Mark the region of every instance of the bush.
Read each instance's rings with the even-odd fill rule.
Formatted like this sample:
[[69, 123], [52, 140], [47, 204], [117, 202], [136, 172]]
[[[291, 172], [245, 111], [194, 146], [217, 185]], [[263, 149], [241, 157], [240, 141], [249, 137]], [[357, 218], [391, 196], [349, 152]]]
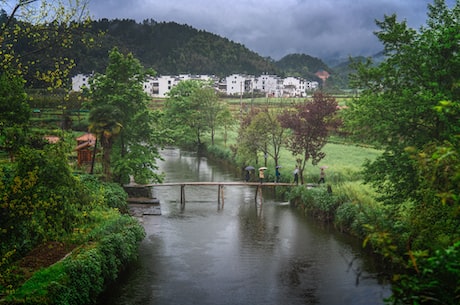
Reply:
[[1, 255], [13, 249], [17, 249], [16, 255], [24, 254], [34, 246], [44, 241], [51, 240], [58, 240], [62, 236], [72, 233], [73, 228], [80, 224], [82, 211], [89, 202], [84, 189], [71, 173], [65, 156], [59, 146], [49, 145], [43, 150], [24, 149], [18, 157], [17, 168], [0, 170], [5, 173], [0, 184], [0, 195], [2, 199], [0, 206], [0, 239], [2, 240]]
[[317, 187], [309, 189], [303, 186], [293, 188], [288, 196], [289, 200], [293, 200], [295, 202], [299, 202], [303, 205], [305, 212], [315, 217], [324, 221], [332, 221], [334, 218], [335, 212], [338, 205], [338, 198], [333, 194], [325, 187]]
[[93, 175], [81, 175], [79, 178], [82, 183], [89, 189], [91, 193], [101, 195], [101, 199], [104, 205], [108, 207], [117, 209], [123, 213], [128, 213], [128, 208], [127, 199], [128, 195], [121, 186], [115, 183], [105, 182], [100, 180]]
[[345, 232], [355, 234], [359, 237], [363, 237], [358, 234], [358, 232], [354, 232], [353, 228], [356, 228], [356, 220], [358, 219], [358, 215], [360, 211], [360, 207], [358, 204], [350, 202], [346, 202], [342, 204], [337, 208], [336, 216], [334, 223], [337, 229], [338, 229], [342, 232]]
[[406, 264], [408, 270], [405, 274], [394, 276], [394, 282], [392, 286], [393, 295], [387, 301], [387, 303], [396, 305], [409, 304], [434, 304], [453, 305], [460, 304], [460, 242], [456, 242], [448, 248], [435, 251], [432, 256], [428, 256], [423, 252], [411, 253], [410, 261]]
[[84, 246], [73, 251], [72, 255], [50, 267], [37, 272], [22, 286], [13, 294], [6, 298], [6, 304], [73, 304], [77, 305], [90, 304], [95, 304], [98, 296], [106, 286], [117, 278], [119, 272], [130, 262], [137, 258], [138, 243], [146, 236], [143, 228], [136, 219], [126, 215], [120, 215], [113, 213], [103, 224], [92, 231], [89, 237], [91, 242]]

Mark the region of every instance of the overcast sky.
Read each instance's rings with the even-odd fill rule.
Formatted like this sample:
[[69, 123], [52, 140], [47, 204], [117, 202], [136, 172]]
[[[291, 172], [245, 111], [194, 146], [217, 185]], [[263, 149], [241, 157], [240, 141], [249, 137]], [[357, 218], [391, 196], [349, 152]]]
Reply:
[[[170, 21], [189, 25], [197, 29], [210, 32], [242, 44], [264, 57], [269, 56], [277, 60], [290, 53], [302, 53], [321, 58], [338, 55], [342, 56], [373, 55], [383, 48], [373, 33], [376, 29], [375, 20], [383, 20], [384, 16], [396, 13], [399, 21], [406, 20], [409, 26], [417, 29], [426, 23], [427, 7], [434, 0], [261, 0], [257, 1], [253, 0], [90, 0], [90, 15], [95, 19], [106, 18], [110, 19], [121, 18], [133, 19], [140, 22], [146, 19], [152, 19], [159, 22]], [[446, 2], [451, 8], [455, 0], [447, 0]]]

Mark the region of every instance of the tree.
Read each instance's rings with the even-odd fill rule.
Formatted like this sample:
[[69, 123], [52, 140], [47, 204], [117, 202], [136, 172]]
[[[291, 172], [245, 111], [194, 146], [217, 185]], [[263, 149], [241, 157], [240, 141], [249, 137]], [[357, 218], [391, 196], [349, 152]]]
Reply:
[[[110, 105], [102, 105], [99, 107], [95, 108], [90, 112], [89, 119], [90, 124], [89, 129], [90, 131], [95, 133], [98, 140], [96, 143], [101, 143], [102, 149], [102, 161], [103, 173], [107, 180], [111, 180], [111, 154], [114, 141], [121, 131], [123, 126], [119, 121], [119, 117], [121, 116], [119, 109]], [[94, 145], [94, 150], [96, 151], [98, 145]], [[91, 168], [91, 173], [93, 173], [93, 161]]]
[[386, 59], [376, 66], [371, 61], [355, 65], [357, 71], [353, 79], [353, 84], [360, 92], [345, 111], [344, 120], [348, 129], [381, 146], [385, 152], [374, 162], [366, 164], [364, 178], [376, 187], [382, 201], [388, 204], [392, 222], [397, 218], [397, 225], [379, 228], [391, 237], [398, 236], [399, 244], [390, 243], [386, 249], [393, 248], [394, 255], [408, 260], [406, 275], [394, 276], [392, 304], [411, 304], [415, 302], [422, 304], [458, 304], [458, 292], [452, 293], [444, 287], [459, 287], [457, 249], [460, 235], [458, 214], [459, 210], [459, 155], [460, 113], [459, 109], [460, 85], [460, 2], [456, 1], [450, 10], [443, 0], [435, 0], [428, 7], [428, 22], [417, 31], [407, 27], [406, 22], [398, 22], [395, 15], [385, 17], [384, 21], [376, 22], [380, 29], [376, 34], [384, 46]]
[[434, 109], [440, 101], [451, 101], [458, 102], [459, 90], [458, 83], [460, 78], [459, 41], [460, 24], [459, 19], [459, 3], [450, 11], [443, 0], [436, 0], [429, 8], [427, 26], [417, 31], [407, 27], [406, 22], [397, 22], [395, 15], [385, 16], [385, 20], [377, 23], [380, 28], [377, 35], [384, 45], [386, 60], [377, 66], [369, 62], [362, 64], [356, 63], [357, 72], [353, 79], [353, 85], [362, 92], [349, 106], [345, 113], [348, 130], [361, 135], [383, 147], [385, 153], [374, 162], [367, 165], [365, 179], [378, 187], [388, 202], [398, 203], [408, 198], [419, 200], [418, 183], [416, 176], [416, 164], [405, 150], [408, 146], [420, 149], [435, 139], [440, 143], [450, 137], [458, 128], [458, 117], [441, 117]]
[[28, 0], [8, 1], [2, 0], [3, 8], [12, 7], [8, 16], [6, 11], [2, 11], [0, 30], [0, 71], [6, 71], [23, 76], [31, 84], [35, 79], [52, 88], [57, 88], [63, 86], [68, 78], [68, 73], [75, 64], [74, 59], [60, 55], [64, 52], [54, 51], [72, 48], [74, 37], [82, 33], [82, 29], [88, 26], [89, 21], [87, 7], [87, 0], [72, 0], [68, 1], [60, 0], [47, 1], [43, 0]]
[[[263, 152], [265, 156], [271, 156], [275, 162], [275, 166], [279, 165], [279, 156], [281, 148], [285, 139], [285, 129], [281, 127], [276, 111], [268, 108], [263, 108], [255, 114], [250, 121], [249, 125], [243, 125], [243, 129], [240, 129], [239, 140], [239, 149], [244, 150], [255, 150], [255, 152]], [[267, 160], [265, 157], [265, 167]]]
[[240, 124], [238, 132], [238, 146], [236, 149], [237, 155], [240, 163], [248, 165], [255, 161], [256, 166], [258, 163], [258, 147], [257, 140], [252, 137], [254, 136], [258, 138], [259, 133], [254, 134], [254, 133], [250, 131], [250, 125], [253, 119], [257, 116], [261, 109], [252, 107], [248, 113], [240, 120]]
[[288, 137], [287, 146], [294, 156], [298, 156], [299, 174], [301, 183], [304, 184], [303, 172], [308, 161], [315, 165], [326, 156], [321, 150], [326, 143], [330, 130], [337, 126], [337, 121], [332, 118], [337, 110], [337, 103], [334, 97], [328, 95], [321, 92], [316, 92], [313, 96], [313, 100], [295, 104], [292, 110], [288, 110], [280, 116], [281, 127], [289, 128], [291, 133]]
[[222, 123], [218, 120], [219, 114], [224, 108], [223, 103], [219, 101], [219, 99], [215, 89], [210, 86], [206, 86], [196, 91], [193, 97], [199, 105], [200, 111], [202, 113], [202, 117], [207, 126], [209, 127], [211, 135], [211, 144], [214, 145], [214, 139], [216, 128]]
[[129, 182], [129, 175], [133, 175], [137, 179], [144, 181], [148, 179], [161, 179], [154, 172], [156, 165], [155, 161], [159, 156], [156, 145], [160, 143], [162, 137], [160, 132], [156, 132], [154, 124], [157, 120], [148, 108], [148, 96], [143, 90], [142, 84], [144, 80], [153, 71], [145, 71], [139, 62], [131, 53], [124, 55], [115, 48], [109, 53], [109, 62], [105, 75], [96, 75], [91, 82], [90, 97], [90, 122], [92, 130], [97, 133], [103, 148], [103, 167], [107, 179], [111, 179], [112, 160], [116, 165], [114, 173], [118, 182]]
[[224, 138], [223, 136], [224, 142], [224, 146], [227, 146], [228, 130], [233, 130], [235, 123], [235, 121], [230, 110], [229, 109], [227, 105], [224, 105], [223, 109], [218, 114], [217, 120], [219, 121], [224, 130]]
[[1, 139], [0, 144], [1, 149], [6, 150], [9, 154], [11, 162], [14, 160], [14, 156], [20, 147], [25, 144], [26, 140], [25, 129], [29, 121], [30, 115], [30, 108], [27, 102], [27, 96], [24, 90], [24, 84], [23, 80], [20, 76], [12, 75], [7, 72], [0, 75], [0, 135]]
[[206, 82], [194, 80], [186, 80], [181, 82], [170, 90], [168, 99], [165, 104], [165, 123], [173, 132], [173, 137], [177, 141], [184, 143], [189, 143], [194, 142], [199, 148], [202, 144], [202, 135], [209, 131], [211, 132], [211, 140], [214, 141], [214, 136], [216, 128], [220, 125], [218, 119], [218, 114], [223, 108], [223, 104], [219, 102], [218, 97], [214, 89]]

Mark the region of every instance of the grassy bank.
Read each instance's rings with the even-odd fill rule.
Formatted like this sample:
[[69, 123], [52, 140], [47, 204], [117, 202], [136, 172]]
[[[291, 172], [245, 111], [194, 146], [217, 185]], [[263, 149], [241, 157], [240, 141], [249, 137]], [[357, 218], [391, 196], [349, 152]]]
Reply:
[[[127, 195], [118, 184], [101, 182], [93, 176], [83, 176], [74, 177], [74, 187], [83, 190], [79, 198], [72, 197], [72, 201], [78, 208], [73, 216], [74, 221], [68, 231], [61, 234], [46, 233], [45, 237], [30, 246], [18, 245], [15, 239], [2, 241], [3, 258], [0, 264], [0, 304], [95, 304], [99, 295], [103, 292], [108, 285], [117, 279], [119, 273], [132, 261], [137, 258], [139, 244], [145, 234], [143, 227], [136, 219], [126, 214], [127, 210]], [[38, 223], [36, 212], [31, 212], [28, 222]], [[23, 244], [27, 242], [32, 243], [30, 237], [24, 237]], [[31, 231], [25, 235], [30, 236], [35, 233]], [[28, 229], [22, 225], [24, 231]]]
[[[315, 183], [319, 180], [320, 166], [327, 166], [326, 173], [326, 183], [314, 189], [308, 189], [302, 186], [293, 188], [287, 196], [293, 202], [305, 213], [314, 216], [322, 221], [333, 223], [339, 231], [346, 232], [364, 240], [370, 232], [369, 224], [379, 225], [386, 222], [384, 208], [375, 199], [376, 194], [372, 187], [365, 184], [360, 173], [365, 162], [374, 160], [382, 153], [378, 149], [349, 144], [329, 143], [323, 149], [327, 156], [315, 167], [311, 164], [307, 165], [304, 173], [305, 183]], [[233, 131], [228, 134], [226, 146], [223, 141], [223, 132], [217, 132], [214, 146], [208, 146], [209, 152], [219, 158], [224, 158], [235, 164], [235, 167], [240, 168], [248, 164], [240, 164], [232, 149], [237, 145], [237, 132]], [[281, 177], [281, 182], [292, 182], [295, 165], [295, 158], [287, 149], [283, 148], [280, 153]], [[266, 179], [273, 181], [275, 177], [275, 165], [273, 160], [268, 157], [267, 162]], [[263, 155], [259, 152], [259, 164], [250, 164], [256, 167], [263, 166], [265, 161]]]

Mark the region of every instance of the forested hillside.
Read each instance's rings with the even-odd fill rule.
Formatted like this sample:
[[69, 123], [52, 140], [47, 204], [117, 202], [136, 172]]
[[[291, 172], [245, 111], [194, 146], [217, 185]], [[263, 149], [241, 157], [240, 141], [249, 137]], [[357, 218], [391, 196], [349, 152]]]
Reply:
[[[304, 54], [289, 54], [277, 62], [270, 58], [263, 57], [240, 44], [223, 37], [182, 24], [171, 22], [157, 22], [151, 19], [139, 23], [130, 19], [92, 20], [84, 32], [75, 33], [77, 38], [72, 43], [72, 48], [62, 48], [58, 44], [40, 47], [47, 50], [46, 58], [41, 54], [28, 51], [33, 43], [30, 38], [22, 37], [21, 42], [15, 45], [15, 53], [20, 54], [24, 64], [33, 62], [37, 70], [44, 70], [53, 62], [52, 58], [63, 57], [74, 60], [75, 64], [69, 75], [74, 75], [79, 73], [88, 74], [92, 72], [102, 72], [107, 66], [107, 54], [115, 46], [123, 52], [131, 52], [147, 68], [152, 68], [160, 75], [177, 74], [209, 74], [223, 77], [235, 73], [258, 75], [266, 73], [282, 76], [296, 76], [311, 80], [321, 81], [314, 74], [319, 70], [326, 70], [332, 75], [328, 81], [329, 85], [343, 88], [348, 86], [339, 80], [344, 78], [337, 74], [320, 59]], [[41, 83], [34, 80], [35, 76], [34, 71], [28, 71], [29, 75], [24, 75], [32, 87], [42, 87]], [[0, 23], [8, 17], [3, 10], [0, 14]]]
[[224, 76], [234, 73], [260, 74], [265, 73], [280, 73], [271, 60], [264, 58], [240, 44], [208, 32], [198, 30], [186, 25], [182, 25], [172, 22], [157, 22], [153, 20], [147, 20], [142, 23], [137, 23], [133, 20], [119, 19], [111, 20], [103, 19], [98, 21], [92, 21], [91, 28], [93, 35], [100, 31], [106, 34], [97, 39], [98, 45], [93, 49], [85, 49], [83, 56], [78, 56], [75, 72], [87, 73], [104, 67], [108, 51], [114, 46], [118, 46], [122, 50], [131, 52], [142, 62], [145, 67], [152, 68], [160, 74], [178, 74], [182, 73], [203, 74], [214, 74], [220, 76]]

